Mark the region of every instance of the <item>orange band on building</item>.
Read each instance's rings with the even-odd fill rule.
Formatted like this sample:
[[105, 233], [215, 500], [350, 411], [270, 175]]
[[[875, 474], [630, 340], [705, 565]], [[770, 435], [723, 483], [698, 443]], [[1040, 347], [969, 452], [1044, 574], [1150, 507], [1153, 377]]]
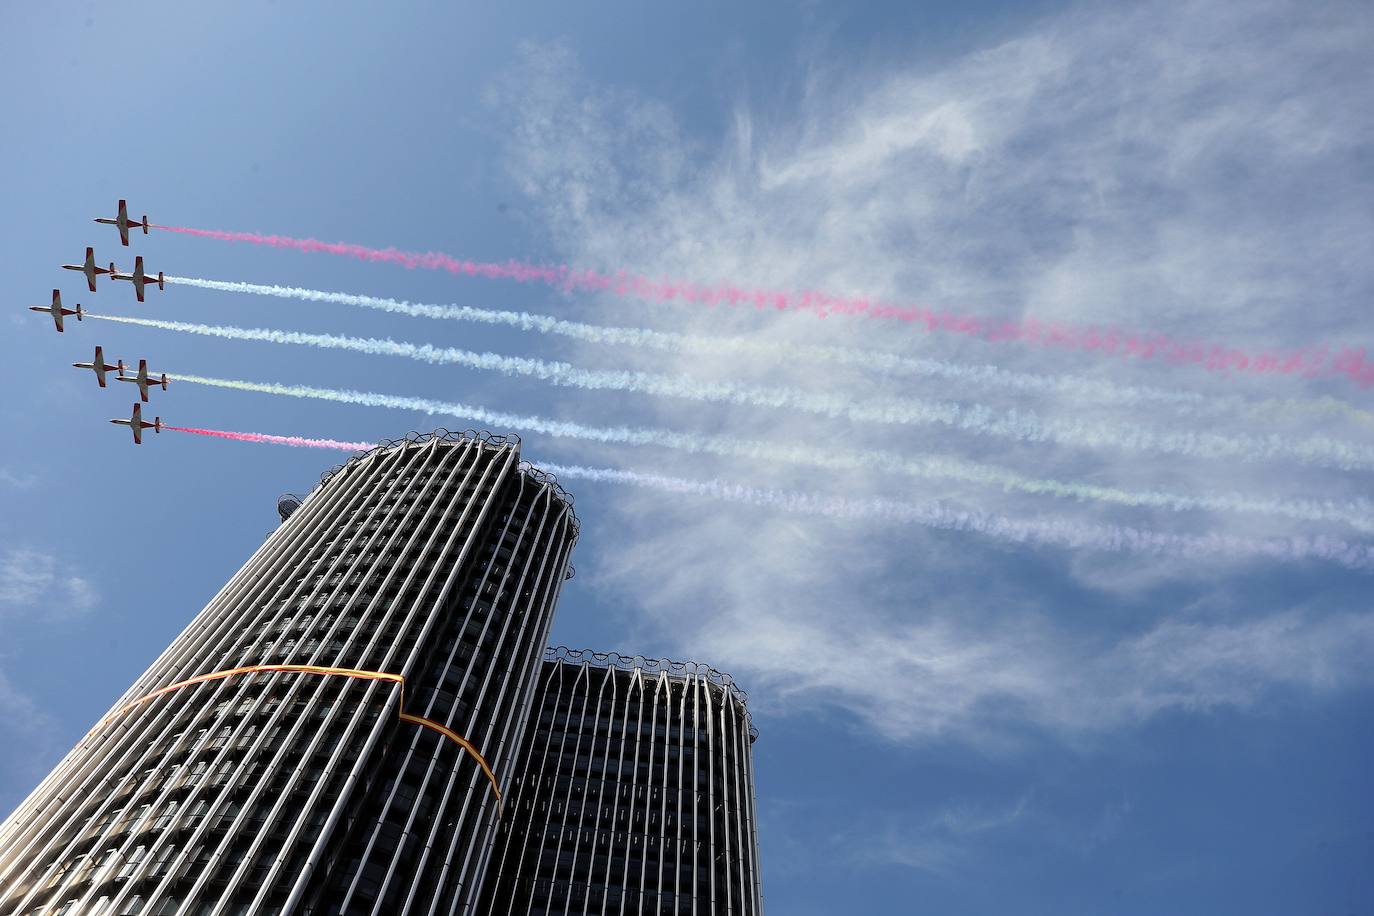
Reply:
[[366, 680], [394, 682], [400, 689], [398, 719], [428, 728], [451, 740], [475, 759], [488, 779], [497, 800], [498, 818], [501, 810], [501, 794], [496, 776], [482, 755], [472, 743], [443, 724], [427, 718], [404, 712], [404, 676], [393, 673], [356, 669], [294, 664], [269, 664], [242, 667], [207, 673], [168, 685], [136, 699], [109, 713], [92, 728], [91, 732], [147, 702], [184, 687], [239, 675], [260, 672], [284, 672], [346, 677]]

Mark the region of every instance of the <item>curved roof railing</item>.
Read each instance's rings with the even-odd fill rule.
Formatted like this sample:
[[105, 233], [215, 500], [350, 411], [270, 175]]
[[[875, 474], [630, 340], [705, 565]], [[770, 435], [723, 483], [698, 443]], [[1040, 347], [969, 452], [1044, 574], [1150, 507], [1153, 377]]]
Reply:
[[[320, 484], [326, 484], [340, 472], [375, 453], [398, 446], [427, 443], [436, 440], [447, 442], [480, 441], [497, 447], [508, 446], [520, 447], [521, 439], [517, 433], [495, 434], [485, 430], [467, 429], [456, 431], [440, 428], [424, 433], [413, 431], [398, 439], [382, 440], [374, 447], [356, 453], [345, 462], [328, 470], [321, 475]], [[580, 523], [574, 511], [574, 497], [557, 480], [555, 476], [538, 468], [522, 459], [518, 465], [518, 470], [537, 483], [550, 488], [555, 497], [567, 504], [575, 532], [580, 531]]]
[[456, 442], [466, 440], [482, 441], [497, 446], [510, 445], [519, 446], [521, 441], [517, 434], [494, 434], [484, 430], [468, 429], [454, 432], [444, 428], [438, 428], [430, 432], [412, 431], [397, 439], [381, 439], [374, 447], [357, 452], [347, 461], [324, 472], [319, 480], [322, 484], [327, 482], [340, 472], [376, 452], [407, 444], [423, 444], [436, 439], [448, 442]]
[[665, 672], [670, 676], [698, 676], [729, 691], [733, 698], [743, 706], [747, 707], [748, 696], [735, 682], [731, 676], [705, 664], [691, 661], [675, 661], [664, 658], [650, 658], [642, 655], [625, 656], [615, 652], [598, 652], [588, 649], [575, 649], [562, 645], [546, 647], [544, 661], [559, 661], [627, 671], [638, 669], [651, 674]]

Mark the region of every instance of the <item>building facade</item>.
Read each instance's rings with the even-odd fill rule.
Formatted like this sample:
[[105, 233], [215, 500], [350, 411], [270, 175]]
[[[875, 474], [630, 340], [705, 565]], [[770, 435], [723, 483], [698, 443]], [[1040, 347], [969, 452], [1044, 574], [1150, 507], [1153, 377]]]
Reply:
[[757, 916], [762, 909], [756, 826], [752, 745], [755, 737], [744, 695], [728, 676], [703, 665], [556, 648], [547, 651], [503, 819], [499, 828], [480, 912], [494, 914], [660, 914], [676, 916]]
[[393, 442], [351, 459], [284, 515], [282, 524], [158, 659], [0, 828], [0, 916], [265, 913], [432, 914], [475, 913], [504, 791], [510, 785], [556, 602], [579, 528], [569, 498], [551, 479], [521, 462], [516, 439], [442, 432]]

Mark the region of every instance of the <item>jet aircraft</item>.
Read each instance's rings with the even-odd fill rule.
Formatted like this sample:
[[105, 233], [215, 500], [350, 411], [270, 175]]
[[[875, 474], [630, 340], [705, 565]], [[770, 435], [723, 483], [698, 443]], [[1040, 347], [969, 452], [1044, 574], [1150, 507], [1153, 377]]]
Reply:
[[160, 385], [165, 392], [169, 383], [166, 373], [161, 373], [160, 378], [150, 378], [146, 359], [140, 359], [137, 374], [132, 377], [120, 376], [118, 380], [137, 384], [142, 402], [149, 402], [149, 387]]
[[128, 217], [126, 201], [122, 199], [118, 201], [117, 218], [95, 218], [96, 223], [114, 225], [118, 227], [122, 245], [129, 246], [129, 228], [141, 226], [145, 236], [149, 233], [149, 228], [148, 216], [144, 215], [141, 222], [130, 222]]
[[122, 360], [118, 360], [114, 366], [104, 362], [103, 351], [102, 347], [96, 345], [93, 361], [89, 363], [73, 363], [73, 367], [81, 369], [92, 369], [95, 373], [100, 387], [106, 387], [106, 372], [113, 370], [117, 371], [117, 378], [124, 380], [125, 365]]
[[52, 292], [52, 302], [50, 306], [28, 306], [31, 311], [49, 313], [53, 319], [58, 332], [64, 332], [64, 316], [75, 315], [78, 321], [83, 320], [83, 312], [79, 303], [74, 310], [64, 308], [61, 302], [60, 291], [55, 288]]
[[79, 265], [73, 264], [62, 264], [63, 269], [78, 271], [84, 273], [88, 282], [89, 291], [96, 292], [96, 280], [99, 275], [107, 274], [112, 275], [118, 273], [115, 263], [111, 260], [108, 269], [96, 266], [92, 247], [87, 247], [84, 264]]
[[144, 272], [143, 256], [136, 256], [134, 271], [130, 274], [112, 273], [112, 279], [130, 281], [134, 284], [137, 300], [143, 303], [144, 297], [145, 285], [150, 282], [155, 282], [159, 290], [165, 290], [165, 277], [163, 272], [159, 271], [155, 280]]
[[140, 404], [134, 403], [130, 419], [110, 419], [111, 424], [130, 426], [133, 434], [134, 443], [139, 446], [142, 442], [142, 431], [151, 428], [157, 433], [161, 432], [162, 426], [160, 417], [156, 417], [152, 423], [143, 421]]

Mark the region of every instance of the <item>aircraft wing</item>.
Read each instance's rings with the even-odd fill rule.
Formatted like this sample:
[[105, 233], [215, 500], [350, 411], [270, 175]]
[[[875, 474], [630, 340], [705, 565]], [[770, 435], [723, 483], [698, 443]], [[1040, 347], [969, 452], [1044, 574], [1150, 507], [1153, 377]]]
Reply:
[[117, 217], [122, 244], [128, 246], [128, 239], [129, 223], [126, 200], [122, 199], [118, 201], [118, 208]]

